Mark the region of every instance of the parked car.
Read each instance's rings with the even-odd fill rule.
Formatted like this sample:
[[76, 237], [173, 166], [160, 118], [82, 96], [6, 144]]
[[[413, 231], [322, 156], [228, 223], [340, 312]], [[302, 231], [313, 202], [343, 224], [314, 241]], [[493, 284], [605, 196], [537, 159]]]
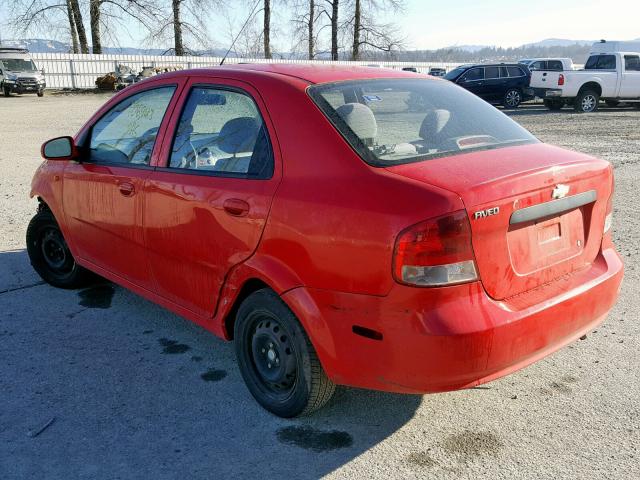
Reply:
[[532, 72], [536, 70], [555, 71], [574, 70], [574, 65], [572, 59], [568, 58], [537, 58], [533, 59], [524, 59], [517, 62], [526, 66]]
[[507, 108], [517, 108], [522, 102], [533, 98], [533, 92], [529, 89], [530, 73], [527, 68], [517, 64], [500, 64], [465, 65], [461, 66], [447, 73], [444, 78], [457, 84], [489, 102], [500, 104]]
[[418, 73], [418, 71], [416, 67], [403, 67], [402, 70], [405, 71], [413, 72], [414, 73]]
[[437, 67], [431, 67], [429, 71], [429, 75], [437, 77], [441, 77], [445, 76], [447, 72], [445, 68]]
[[545, 105], [552, 110], [558, 110], [566, 104], [573, 104], [575, 110], [580, 113], [595, 112], [598, 108], [600, 100], [604, 100], [609, 106], [614, 106], [623, 101], [633, 101], [636, 107], [640, 109], [640, 52], [616, 52], [612, 51], [608, 53], [595, 53], [590, 55], [583, 70], [573, 71], [536, 71], [532, 72], [531, 86], [537, 96], [545, 99]]
[[62, 288], [79, 288], [92, 280], [94, 272], [185, 317], [226, 340], [233, 340], [239, 368], [251, 394], [266, 409], [285, 418], [307, 413], [325, 405], [337, 384], [397, 392], [424, 393], [467, 388], [499, 378], [540, 359], [597, 327], [615, 302], [624, 270], [611, 238], [613, 175], [609, 162], [544, 144], [489, 104], [449, 82], [397, 70], [360, 67], [256, 64], [170, 72], [131, 85], [107, 101], [74, 137], [55, 138], [42, 145], [43, 162], [34, 175], [31, 192], [40, 205], [27, 230], [26, 243], [31, 264], [45, 281]]
[[36, 93], [39, 97], [43, 97], [46, 84], [43, 70], [38, 70], [27, 49], [22, 48], [4, 47], [0, 47], [0, 89], [7, 98], [12, 93], [24, 94], [25, 93]]

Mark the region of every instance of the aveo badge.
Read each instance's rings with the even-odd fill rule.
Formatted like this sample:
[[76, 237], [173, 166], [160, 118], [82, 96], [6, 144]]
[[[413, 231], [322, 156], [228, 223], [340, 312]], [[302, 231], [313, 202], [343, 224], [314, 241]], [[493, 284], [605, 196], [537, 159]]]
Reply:
[[491, 216], [496, 215], [499, 213], [499, 207], [494, 207], [483, 210], [477, 211], [474, 214], [474, 220], [476, 220], [484, 218]]

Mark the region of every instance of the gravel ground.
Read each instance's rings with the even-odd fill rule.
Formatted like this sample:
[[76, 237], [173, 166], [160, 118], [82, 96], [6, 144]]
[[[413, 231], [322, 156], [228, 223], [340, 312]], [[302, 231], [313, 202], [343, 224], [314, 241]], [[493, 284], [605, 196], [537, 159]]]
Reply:
[[639, 305], [640, 112], [629, 109], [603, 109], [597, 114], [550, 113], [538, 106], [526, 106], [511, 115], [544, 141], [603, 157], [614, 163], [617, 178], [614, 229], [615, 240], [626, 263], [626, 275], [620, 300], [603, 326], [582, 340], [522, 371], [477, 389], [427, 396], [403, 396], [343, 388], [326, 409], [308, 418], [288, 421], [272, 417], [256, 405], [243, 384], [230, 347], [194, 325], [121, 288], [108, 285], [79, 292], [58, 290], [43, 284], [31, 270], [24, 249], [25, 228], [36, 207], [28, 197], [30, 179], [39, 162], [39, 146], [47, 138], [75, 132], [96, 108], [109, 98], [106, 94], [0, 97], [0, 115], [4, 121], [0, 138], [0, 405], [0, 479], [26, 478], [255, 478], [476, 478], [509, 479], [608, 478], [625, 479], [640, 478], [640, 378]]

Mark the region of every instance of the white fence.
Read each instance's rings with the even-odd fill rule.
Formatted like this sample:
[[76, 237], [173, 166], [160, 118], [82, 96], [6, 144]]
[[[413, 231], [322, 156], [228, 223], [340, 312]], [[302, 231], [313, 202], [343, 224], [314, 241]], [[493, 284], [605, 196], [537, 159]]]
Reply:
[[[184, 68], [195, 68], [218, 66], [223, 58], [217, 57], [183, 56], [171, 56], [122, 55], [110, 54], [101, 55], [87, 54], [35, 53], [31, 55], [39, 69], [44, 69], [48, 88], [63, 88], [86, 89], [95, 88], [95, 79], [109, 72], [113, 72], [119, 64], [127, 65], [137, 72], [146, 66], [156, 67], [177, 66]], [[302, 60], [294, 60], [227, 58], [224, 64], [245, 63], [300, 63], [360, 65], [399, 69], [406, 67], [415, 67], [418, 71], [427, 73], [430, 67], [440, 67], [449, 70], [459, 65], [459, 63], [413, 62], [396, 62], [362, 61], [357, 62], [318, 60], [314, 61]]]

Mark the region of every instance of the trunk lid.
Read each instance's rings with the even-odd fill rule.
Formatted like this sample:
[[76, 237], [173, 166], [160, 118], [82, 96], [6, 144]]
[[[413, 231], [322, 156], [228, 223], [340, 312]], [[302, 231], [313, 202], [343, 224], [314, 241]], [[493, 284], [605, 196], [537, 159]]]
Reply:
[[585, 267], [594, 261], [600, 248], [607, 202], [612, 190], [612, 171], [607, 161], [540, 143], [530, 145], [487, 150], [387, 168], [393, 173], [434, 185], [454, 192], [460, 196], [467, 210], [472, 231], [472, 242], [480, 277], [486, 291], [492, 298], [500, 300], [509, 298], [560, 278]]

